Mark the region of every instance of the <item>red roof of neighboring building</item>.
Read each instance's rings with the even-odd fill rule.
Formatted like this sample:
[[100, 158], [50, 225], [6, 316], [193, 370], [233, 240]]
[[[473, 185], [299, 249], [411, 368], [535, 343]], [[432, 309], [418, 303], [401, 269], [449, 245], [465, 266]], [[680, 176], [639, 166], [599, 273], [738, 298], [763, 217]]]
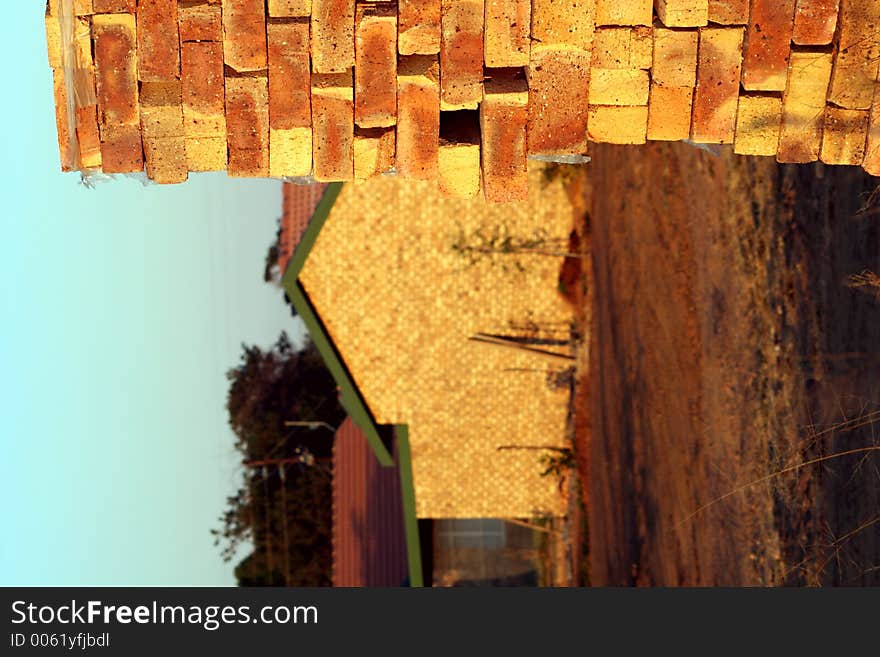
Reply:
[[315, 211], [327, 186], [327, 183], [316, 183], [305, 185], [301, 185], [290, 183], [283, 183], [283, 210], [279, 243], [278, 265], [282, 275]]
[[348, 417], [336, 433], [333, 456], [333, 586], [348, 587], [381, 586], [401, 586], [408, 579], [408, 567], [400, 480], [398, 467], [384, 467], [379, 464], [364, 434]]

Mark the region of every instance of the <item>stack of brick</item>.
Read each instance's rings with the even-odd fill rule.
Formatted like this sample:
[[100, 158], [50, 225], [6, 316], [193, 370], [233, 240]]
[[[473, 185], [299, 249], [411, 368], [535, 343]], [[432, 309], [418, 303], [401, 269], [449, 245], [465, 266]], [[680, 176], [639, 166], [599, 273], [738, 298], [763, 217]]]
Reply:
[[46, 26], [54, 84], [62, 169], [121, 173], [145, 171], [157, 183], [182, 182], [190, 171], [226, 171], [233, 176], [309, 178], [321, 181], [365, 180], [392, 171], [405, 178], [435, 180], [443, 194], [462, 198], [483, 194], [491, 201], [521, 200], [528, 194], [526, 158], [563, 159], [586, 155], [589, 141], [639, 145], [649, 140], [687, 140], [710, 144], [731, 144], [739, 154], [775, 156], [779, 161], [858, 165], [880, 176], [880, 0], [201, 0], [48, 0]]

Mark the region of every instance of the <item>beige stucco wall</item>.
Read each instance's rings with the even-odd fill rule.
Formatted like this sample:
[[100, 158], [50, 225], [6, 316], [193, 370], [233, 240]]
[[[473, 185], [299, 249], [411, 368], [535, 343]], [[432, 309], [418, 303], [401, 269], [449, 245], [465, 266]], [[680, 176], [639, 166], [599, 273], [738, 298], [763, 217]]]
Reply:
[[469, 235], [474, 229], [503, 223], [511, 235], [531, 237], [539, 227], [552, 237], [567, 238], [572, 225], [571, 207], [559, 182], [542, 188], [538, 165], [530, 169], [532, 197], [528, 203], [495, 205], [439, 197], [433, 184], [386, 177], [344, 187], [299, 277], [378, 422], [409, 424], [418, 517], [522, 517], [563, 511], [561, 496], [554, 477], [541, 477], [540, 452], [529, 450], [496, 450], [499, 445], [563, 445], [568, 393], [548, 386], [546, 370], [565, 368], [565, 361], [553, 361], [517, 350], [468, 341], [476, 332], [505, 333], [511, 324], [529, 321], [559, 327], [571, 320], [570, 310], [556, 289], [561, 257], [494, 255], [472, 264], [452, 248], [462, 229]]

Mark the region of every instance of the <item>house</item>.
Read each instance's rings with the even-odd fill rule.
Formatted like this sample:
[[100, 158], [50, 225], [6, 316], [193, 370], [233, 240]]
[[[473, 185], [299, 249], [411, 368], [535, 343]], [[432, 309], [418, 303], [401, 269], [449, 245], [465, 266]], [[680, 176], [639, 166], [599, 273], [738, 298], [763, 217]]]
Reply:
[[[353, 423], [361, 430], [379, 466], [398, 468], [411, 571], [418, 570], [419, 520], [460, 521], [544, 518], [563, 515], [568, 507], [556, 479], [542, 475], [548, 459], [565, 447], [569, 394], [564, 375], [571, 365], [569, 352], [571, 309], [557, 289], [558, 274], [573, 218], [572, 208], [561, 183], [544, 181], [540, 165], [530, 166], [530, 183], [544, 191], [523, 203], [500, 205], [442, 197], [431, 184], [383, 177], [364, 184], [328, 185], [286, 268], [282, 284], [340, 388], [340, 398]], [[479, 529], [506, 535], [504, 525], [491, 524]], [[474, 531], [449, 525], [446, 534]]]

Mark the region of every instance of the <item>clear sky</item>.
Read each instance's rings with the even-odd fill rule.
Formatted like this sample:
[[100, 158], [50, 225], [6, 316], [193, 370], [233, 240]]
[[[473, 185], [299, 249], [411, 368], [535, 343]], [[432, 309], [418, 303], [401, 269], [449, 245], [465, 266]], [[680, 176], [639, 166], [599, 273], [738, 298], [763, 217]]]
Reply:
[[0, 539], [0, 585], [217, 585], [234, 583], [231, 564], [221, 562], [210, 533], [239, 474], [225, 415], [226, 370], [237, 362], [242, 341], [269, 346], [283, 328], [296, 332], [281, 291], [262, 282], [263, 260], [282, 207], [279, 181], [229, 179], [224, 173], [199, 175], [180, 186], [144, 186], [134, 180], [115, 180], [87, 190], [76, 173], [60, 174], [50, 73], [45, 52], [42, 1], [32, 0], [5, 5], [6, 24], [15, 26], [0, 42], [3, 66], [0, 122], [4, 134], [0, 176], [4, 201], [0, 242], [0, 446], [0, 492], [4, 517]]

